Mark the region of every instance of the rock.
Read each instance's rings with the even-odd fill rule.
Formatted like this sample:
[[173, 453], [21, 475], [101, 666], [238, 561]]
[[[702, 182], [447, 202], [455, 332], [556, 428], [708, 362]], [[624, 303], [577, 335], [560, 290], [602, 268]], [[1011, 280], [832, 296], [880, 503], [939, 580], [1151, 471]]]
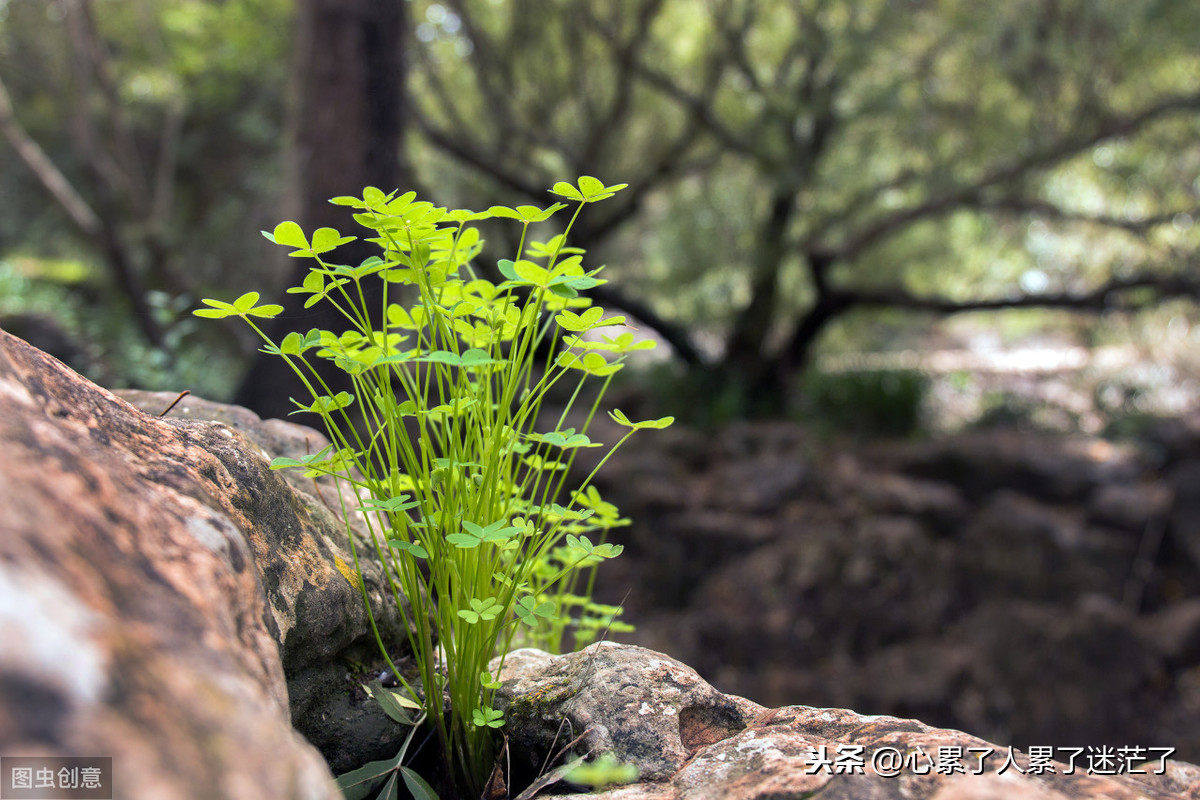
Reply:
[[[237, 456], [235, 463], [252, 462], [255, 468], [238, 472], [239, 489], [258, 499], [250, 518], [256, 522], [247, 532], [280, 635], [281, 653], [294, 726], [321, 751], [336, 774], [346, 772], [366, 762], [394, 756], [399, 729], [363, 691], [348, 672], [379, 671], [385, 667], [370, 628], [360, 592], [349, 580], [354, 565], [340, 511], [333, 477], [305, 478], [301, 470], [263, 471], [273, 456], [297, 458], [322, 450], [329, 442], [323, 434], [304, 426], [277, 419], [263, 420], [247, 409], [186, 396], [164, 418], [219, 431], [232, 429], [245, 436], [253, 456]], [[377, 563], [367, 556], [360, 563], [383, 636], [395, 657], [407, 649], [397, 609], [391, 601], [382, 601], [384, 581]], [[125, 390], [116, 394], [155, 417], [177, 400], [177, 394]], [[356, 528], [359, 556], [366, 556], [370, 546], [361, 528]]]
[[1168, 529], [1172, 540], [1190, 559], [1193, 565], [1200, 567], [1200, 457], [1194, 457], [1183, 460], [1172, 469], [1170, 479], [1175, 498]]
[[704, 493], [711, 507], [748, 514], [761, 514], [773, 512], [798, 495], [808, 479], [809, 466], [797, 453], [768, 453], [747, 461], [727, 462], [708, 474]]
[[[291, 727], [283, 654], [296, 673], [353, 648], [365, 629], [360, 594], [336, 568], [346, 535], [319, 503], [290, 489], [257, 446], [227, 425], [151, 417], [79, 377], [56, 361], [0, 330], [0, 394], [4, 399], [0, 436], [6, 457], [0, 464], [0, 656], [0, 752], [9, 755], [111, 755], [119, 796], [131, 798], [267, 797], [337, 799], [340, 794], [320, 753]], [[385, 630], [393, 629], [394, 613], [380, 615]]]
[[1169, 512], [1172, 500], [1172, 493], [1169, 488], [1160, 484], [1144, 482], [1124, 484], [1106, 484], [1097, 488], [1088, 499], [1087, 511], [1090, 522], [1140, 534], [1152, 523], [1163, 524]]
[[1070, 508], [1058, 508], [1009, 490], [999, 490], [992, 495], [961, 533], [964, 552], [961, 563], [965, 594], [975, 602], [994, 596], [1063, 600], [1071, 599], [1094, 582], [1086, 561], [1076, 557], [1075, 552], [1083, 536], [1082, 515]]
[[1193, 666], [1200, 663], [1200, 598], [1189, 598], [1144, 619], [1139, 626], [1141, 630], [1165, 660], [1174, 666]]
[[[602, 571], [597, 587], [616, 603], [628, 594], [626, 619], [639, 628], [625, 640], [671, 653], [723, 688], [769, 706], [803, 701], [910, 718], [1003, 740], [1018, 728], [1028, 741], [1057, 741], [1066, 725], [1095, 744], [1136, 738], [1179, 746], [1182, 757], [1200, 760], [1200, 656], [1194, 641], [1200, 618], [1188, 608], [1200, 591], [1200, 549], [1188, 542], [1199, 532], [1200, 433], [1173, 448], [1169, 461], [1133, 443], [1112, 443], [1093, 437], [996, 430], [933, 441], [818, 442], [776, 424], [745, 423], [710, 435], [708, 460], [656, 450], [651, 436], [632, 440], [604, 478], [634, 522], [618, 541], [633, 543], [615, 568]], [[717, 504], [715, 477], [754, 473], [732, 461], [786, 458], [806, 464], [806, 481], [772, 510]], [[668, 490], [677, 499], [672, 506], [660, 501]], [[1165, 531], [1146, 523], [1170, 519]], [[1128, 607], [1109, 614], [1117, 600]]]
[[967, 498], [975, 500], [999, 486], [1048, 502], [1082, 502], [1098, 484], [1136, 481], [1144, 467], [1140, 454], [1131, 446], [1118, 446], [1100, 439], [1083, 436], [1053, 436], [1002, 429], [970, 433], [923, 443], [892, 446], [886, 454], [902, 472], [913, 476], [954, 483]]
[[[1165, 706], [1160, 683], [1164, 668], [1160, 657], [1143, 643], [1134, 614], [1106, 597], [1088, 594], [1072, 605], [996, 599], [983, 603], [956, 624], [948, 636], [971, 654], [967, 684], [976, 698], [963, 695], [958, 701], [964, 728], [985, 736], [1005, 737], [1022, 742], [1084, 742], [1095, 745], [1163, 744], [1160, 734], [1151, 721]], [[1091, 676], [1101, 676], [1107, 702], [1097, 702]], [[1168, 744], [1183, 744], [1173, 738]]]
[[497, 694], [497, 707], [505, 709], [511, 749], [526, 756], [527, 766], [536, 767], [556, 748], [582, 735], [580, 746], [597, 753], [613, 752], [624, 762], [636, 763], [644, 780], [663, 780], [675, 774], [699, 749], [742, 730], [762, 708], [748, 701], [723, 695], [704, 682], [692, 669], [664, 655], [643, 648], [602, 642], [575, 653], [557, 656], [531, 649], [516, 650], [505, 658], [500, 678], [504, 682]]
[[[515, 759], [538, 765], [578, 735], [575, 752], [595, 757], [607, 752], [640, 770], [638, 782], [589, 795], [606, 800], [739, 800], [812, 797], [863, 800], [1065, 800], [1069, 798], [1104, 798], [1108, 800], [1163, 800], [1200, 793], [1200, 770], [1188, 764], [1160, 760], [1161, 753], [1144, 753], [1137, 763], [1152, 762], [1141, 775], [1086, 775], [1081, 759], [1071, 772], [1059, 747], [1039, 754], [1043, 767], [1031, 767], [1031, 754], [1003, 747], [955, 730], [933, 728], [915, 720], [860, 715], [848, 710], [791, 706], [768, 710], [742, 698], [722, 694], [703, 681], [694, 671], [669, 657], [643, 648], [602, 642], [565, 657], [525, 649], [511, 654], [499, 676], [504, 683], [498, 694], [509, 713], [509, 743]], [[569, 796], [556, 784], [539, 796]], [[559, 728], [565, 717], [571, 730]]]
[[894, 473], [862, 474], [854, 488], [869, 510], [885, 514], [911, 516], [928, 523], [942, 535], [950, 535], [960, 526], [967, 516], [969, 509], [958, 490], [952, 485], [944, 482], [920, 480]]

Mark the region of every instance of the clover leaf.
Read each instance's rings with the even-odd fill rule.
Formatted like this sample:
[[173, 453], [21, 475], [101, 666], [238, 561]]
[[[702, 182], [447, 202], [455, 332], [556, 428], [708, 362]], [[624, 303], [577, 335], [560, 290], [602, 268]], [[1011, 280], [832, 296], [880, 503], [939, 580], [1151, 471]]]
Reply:
[[603, 320], [604, 309], [597, 307], [590, 307], [582, 314], [577, 314], [569, 310], [563, 310], [555, 317], [555, 321], [566, 331], [575, 332], [580, 332], [599, 327], [625, 324], [626, 318], [622, 316], [611, 317]]
[[506, 526], [504, 520], [498, 520], [485, 527], [469, 521], [462, 522], [464, 531], [448, 534], [446, 540], [460, 549], [472, 549], [486, 543], [502, 543], [506, 542], [519, 532], [517, 528], [510, 526]]
[[668, 416], [653, 420], [638, 422], [632, 422], [620, 409], [614, 409], [608, 412], [611, 418], [620, 425], [631, 428], [635, 430], [644, 429], [662, 429], [668, 427], [673, 423], [675, 418], [672, 416]]
[[481, 600], [473, 597], [469, 600], [470, 609], [459, 609], [457, 615], [472, 625], [482, 620], [493, 620], [503, 611], [503, 607], [499, 601], [492, 597]]
[[503, 712], [495, 709], [485, 708], [473, 710], [472, 717], [473, 723], [478, 727], [483, 727], [498, 728], [504, 726]]
[[555, 615], [555, 607], [554, 603], [547, 601], [538, 604], [535, 598], [529, 594], [520, 598], [518, 602], [514, 607], [514, 611], [522, 622], [532, 627], [536, 627], [538, 618], [553, 619]]
[[232, 303], [203, 298], [201, 302], [213, 307], [208, 309], [198, 309], [192, 312], [196, 316], [207, 318], [219, 319], [231, 316], [248, 317], [273, 318], [284, 310], [282, 305], [269, 304], [260, 306], [256, 305], [260, 297], [259, 292], [249, 292], [244, 294]]
[[554, 194], [573, 200], [585, 203], [590, 203], [609, 198], [618, 191], [628, 186], [628, 184], [618, 184], [607, 186], [599, 179], [589, 176], [581, 176], [577, 181], [577, 185], [573, 186], [565, 181], [557, 182], [550, 191]]

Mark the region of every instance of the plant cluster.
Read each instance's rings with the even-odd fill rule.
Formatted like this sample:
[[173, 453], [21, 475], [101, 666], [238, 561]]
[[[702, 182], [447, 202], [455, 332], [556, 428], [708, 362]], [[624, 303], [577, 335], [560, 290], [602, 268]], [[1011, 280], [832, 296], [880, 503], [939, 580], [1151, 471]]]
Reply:
[[[580, 210], [623, 189], [584, 175], [574, 185], [561, 181], [550, 191], [565, 201], [548, 206], [491, 207], [487, 211], [449, 210], [404, 194], [367, 187], [361, 197], [336, 197], [330, 202], [347, 207], [381, 252], [358, 265], [332, 264], [325, 256], [355, 238], [326, 227], [307, 234], [295, 222], [282, 222], [266, 238], [313, 262], [302, 284], [287, 291], [305, 297], [304, 307], [329, 302], [347, 319], [347, 330], [291, 332], [276, 343], [257, 324], [284, 311], [250, 291], [231, 303], [208, 299], [197, 316], [242, 318], [266, 341], [265, 351], [287, 360], [309, 394], [296, 411], [319, 415], [333, 444], [303, 459], [277, 458], [271, 466], [336, 477], [347, 526], [356, 514], [365, 524], [373, 554], [383, 566], [392, 598], [403, 613], [405, 596], [413, 609], [403, 617], [416, 666], [416, 678], [390, 664], [401, 680], [405, 702], [419, 707], [436, 733], [455, 783], [476, 797], [493, 766], [495, 729], [505, 722], [491, 702], [497, 686], [488, 663], [518, 643], [559, 651], [568, 637], [579, 647], [616, 622], [621, 609], [591, 601], [595, 566], [620, 554], [621, 546], [607, 541], [611, 529], [628, 523], [591, 483], [598, 469], [635, 430], [668, 426], [672, 417], [635, 423], [617, 409], [608, 414], [627, 431], [579, 484], [568, 485], [569, 469], [581, 449], [604, 446], [587, 435], [607, 386], [629, 353], [654, 346], [626, 330], [605, 334], [626, 321], [592, 304], [582, 293], [602, 283], [598, 269], [585, 269], [582, 251], [567, 244]], [[522, 231], [514, 260], [500, 260], [492, 277], [481, 275], [474, 264], [484, 245], [474, 221], [511, 219]], [[542, 241], [530, 237], [531, 227], [551, 219], [572, 203], [576, 209], [563, 229]], [[546, 429], [539, 423], [550, 392], [561, 384], [570, 396]], [[325, 361], [347, 375], [354, 391], [333, 391], [317, 366]], [[578, 429], [566, 426], [577, 403], [585, 407]], [[587, 381], [599, 382], [599, 391], [586, 396], [580, 392]], [[382, 293], [368, 292], [367, 281], [382, 281]], [[363, 554], [352, 546], [356, 570]]]

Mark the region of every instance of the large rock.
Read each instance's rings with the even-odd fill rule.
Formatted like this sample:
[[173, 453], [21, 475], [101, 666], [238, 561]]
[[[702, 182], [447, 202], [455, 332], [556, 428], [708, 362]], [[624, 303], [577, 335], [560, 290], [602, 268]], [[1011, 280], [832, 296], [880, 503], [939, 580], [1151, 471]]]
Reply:
[[[342, 679], [347, 669], [337, 659], [364, 647], [366, 626], [360, 593], [341, 568], [349, 558], [344, 530], [316, 499], [296, 493], [269, 465], [262, 449], [228, 425], [150, 416], [86, 381], [56, 361], [0, 330], [0, 439], [5, 457], [0, 463], [0, 716], [0, 751], [7, 755], [112, 755], [117, 796], [125, 798], [338, 798], [329, 769], [319, 752], [292, 728], [286, 675], [331, 669]], [[385, 634], [395, 636], [395, 614], [384, 611], [380, 617]], [[318, 697], [300, 698], [320, 715]], [[377, 576], [368, 575], [368, 587], [378, 596]]]
[[[298, 458], [324, 449], [329, 439], [311, 428], [278, 419], [263, 420], [247, 409], [188, 396], [172, 407], [176, 394], [125, 390], [116, 394], [155, 417], [171, 406], [164, 419], [193, 421], [182, 425], [235, 433], [249, 440], [235, 462], [250, 465], [236, 474], [240, 496], [257, 498], [249, 517], [255, 522], [246, 531], [277, 630], [294, 726], [325, 755], [335, 773], [346, 772], [366, 762], [393, 756], [401, 731], [361, 689], [360, 684], [384, 669], [359, 590], [351, 580], [353, 565], [334, 478], [306, 478], [300, 470], [269, 471], [265, 467], [274, 456]], [[394, 658], [407, 649], [395, 603], [383, 600], [384, 579], [360, 527], [354, 527], [360, 563], [378, 626]]]
[[[608, 753], [640, 770], [639, 782], [589, 795], [610, 800], [766, 800], [770, 798], [842, 798], [858, 800], [1060, 800], [1089, 797], [1110, 800], [1160, 800], [1200, 796], [1200, 768], [1167, 759], [1163, 752], [1129, 752], [1130, 761], [1118, 761], [1120, 774], [1088, 774], [1107, 763], [1089, 749], [1074, 755], [1064, 747], [1026, 753], [997, 745], [955, 730], [934, 728], [912, 720], [801, 706], [767, 709], [742, 698], [721, 694], [681, 662], [645, 648], [601, 642], [572, 655], [554, 656], [533, 649], [510, 653], [501, 672], [500, 703], [508, 709], [510, 748], [519, 764], [556, 766], [553, 758], [572, 739], [575, 753], [595, 757]], [[567, 787], [551, 784], [541, 796], [561, 796]]]
[[[1200, 613], [1190, 607], [1200, 595], [1200, 467], [1200, 416], [1164, 443], [1109, 442], [1092, 436], [1051, 436], [1031, 431], [997, 430], [914, 441], [816, 441], [777, 423], [750, 423], [704, 435], [672, 427], [669, 438], [636, 437], [597, 476], [598, 489], [634, 521], [620, 536], [627, 553], [600, 573], [597, 590], [605, 601], [626, 602], [625, 619], [639, 628], [627, 640], [677, 657], [726, 690], [772, 706], [801, 702], [926, 721], [1019, 745], [1068, 739], [1098, 746], [1153, 742], [1177, 746], [1183, 758], [1200, 761]], [[776, 465], [790, 458], [806, 479], [768, 502], [732, 506], [713, 488], [723, 480], [738, 489], [737, 477], [761, 474], [755, 463]]]

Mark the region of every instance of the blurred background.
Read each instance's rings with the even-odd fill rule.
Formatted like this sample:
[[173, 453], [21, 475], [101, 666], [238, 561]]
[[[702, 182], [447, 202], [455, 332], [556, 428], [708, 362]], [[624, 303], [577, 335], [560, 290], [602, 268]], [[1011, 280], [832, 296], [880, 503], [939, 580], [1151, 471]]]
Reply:
[[[202, 297], [281, 296], [297, 268], [258, 234], [283, 219], [350, 230], [352, 221], [326, 199], [378, 185], [457, 207], [551, 203], [548, 186], [586, 174], [630, 187], [582, 216], [574, 242], [609, 269], [596, 298], [662, 344], [618, 389], [624, 406], [678, 415], [684, 425], [620, 460], [606, 485], [632, 518], [629, 565], [603, 590], [627, 602], [640, 639], [695, 665], [721, 688], [770, 704], [849, 705], [864, 713], [913, 714], [1005, 743], [1179, 746], [1183, 757], [1200, 760], [1200, 424], [1194, 424], [1200, 377], [1200, 7], [1192, 0], [620, 0], [0, 0], [0, 324], [107, 387], [184, 390], [277, 417], [289, 411], [290, 379], [238, 326], [200, 322], [189, 314]], [[288, 306], [288, 329], [321, 324]], [[512, 254], [502, 229], [491, 240], [497, 258]]]

